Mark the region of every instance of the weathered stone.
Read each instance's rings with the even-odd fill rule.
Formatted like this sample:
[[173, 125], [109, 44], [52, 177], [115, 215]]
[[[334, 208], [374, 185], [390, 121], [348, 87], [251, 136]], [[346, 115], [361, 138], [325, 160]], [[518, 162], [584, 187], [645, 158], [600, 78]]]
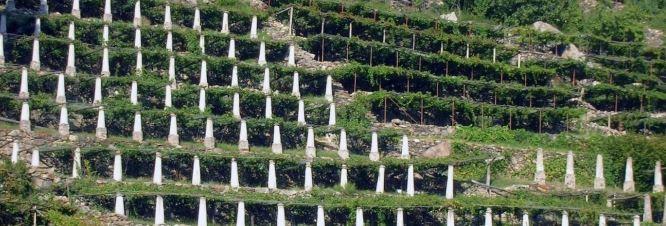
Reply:
[[557, 28], [550, 24], [546, 23], [542, 21], [537, 21], [532, 24], [532, 25], [534, 29], [540, 32], [550, 32], [560, 34], [561, 32], [561, 31], [557, 29]]
[[458, 22], [458, 18], [455, 12], [451, 12], [447, 14], [444, 14], [440, 15], [440, 19], [441, 19], [456, 23]]
[[561, 57], [565, 59], [581, 60], [585, 60], [585, 53], [581, 52], [575, 45], [570, 43], [562, 53]]
[[453, 150], [450, 142], [446, 141], [442, 141], [436, 145], [429, 148], [425, 151], [420, 154], [422, 157], [429, 158], [447, 157], [451, 155]]

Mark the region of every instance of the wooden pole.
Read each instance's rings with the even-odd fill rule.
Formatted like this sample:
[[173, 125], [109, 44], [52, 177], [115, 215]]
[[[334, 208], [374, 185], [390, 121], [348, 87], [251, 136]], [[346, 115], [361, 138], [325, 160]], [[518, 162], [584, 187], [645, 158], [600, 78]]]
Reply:
[[406, 78], [407, 82], [406, 80], [407, 84], [406, 85], [407, 92], [410, 92], [410, 81], [409, 77]]
[[418, 70], [421, 71], [422, 69], [422, 56], [419, 56]]
[[455, 114], [455, 100], [452, 101], [451, 110], [451, 114], [452, 126], [455, 126], [456, 125]]
[[396, 51], [396, 62], [395, 67], [399, 67], [399, 53], [400, 52]]
[[369, 65], [372, 66], [373, 66], [373, 48], [371, 45], [370, 50], [370, 54]]
[[500, 84], [503, 84], [503, 71], [500, 71]]
[[323, 37], [324, 32], [325, 22], [325, 18], [322, 18], [321, 31], [320, 33], [322, 37], [321, 44], [321, 55], [320, 59], [323, 63], [324, 59], [324, 35]]
[[423, 125], [424, 123], [424, 113], [423, 98], [421, 98], [420, 103], [420, 124]]
[[387, 121], [387, 98], [388, 97], [384, 96], [384, 107], [383, 118], [383, 122], [386, 123]]
[[617, 94], [613, 95], [616, 97], [614, 97], [615, 101], [614, 106], [614, 111], [617, 112], [618, 110], [618, 96]]
[[354, 79], [353, 88], [353, 92], [355, 93], [357, 89], [357, 75], [358, 74], [354, 73]]
[[513, 111], [509, 110], [509, 125], [508, 123], [509, 129], [512, 129], [512, 112]]
[[542, 133], [542, 112], [543, 111], [539, 110], [539, 125], [538, 129], [539, 133]]
[[436, 97], [439, 97], [439, 81], [437, 81], [436, 84]]
[[448, 76], [449, 72], [448, 74], [449, 70], [449, 63], [450, 62], [446, 61], [445, 76]]
[[[290, 37], [293, 33], [293, 7], [294, 6], [290, 7], [289, 16], [289, 35]], [[270, 0], [269, 0], [269, 4], [270, 4]]]

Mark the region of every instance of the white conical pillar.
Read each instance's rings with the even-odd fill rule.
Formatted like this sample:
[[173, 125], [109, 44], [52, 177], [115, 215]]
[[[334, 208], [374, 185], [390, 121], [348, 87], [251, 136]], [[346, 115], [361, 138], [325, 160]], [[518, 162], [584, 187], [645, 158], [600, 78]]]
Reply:
[[200, 161], [198, 156], [196, 155], [195, 154], [193, 162], [192, 181], [192, 185], [194, 185], [196, 186], [201, 184], [200, 165]]
[[34, 167], [39, 167], [40, 165], [40, 158], [39, 151], [38, 149], [34, 149], [32, 150], [31, 159], [31, 166]]
[[543, 155], [543, 150], [540, 148], [537, 149], [536, 158], [536, 171], [535, 175], [534, 182], [540, 185], [544, 185], [546, 182], [546, 178]]
[[299, 80], [299, 76], [298, 72], [294, 72], [293, 74], [292, 85], [292, 91], [291, 93], [292, 95], [300, 98], [300, 89]]
[[258, 63], [261, 67], [262, 66], [266, 65], [266, 43], [262, 42], [259, 45], [259, 58], [257, 61], [257, 65]]
[[109, 56], [109, 52], [108, 47], [105, 46], [103, 49], [103, 56], [102, 63], [101, 76], [106, 77], [110, 76]]
[[245, 120], [241, 120], [240, 125], [240, 132], [239, 136], [238, 147], [240, 152], [249, 152], [249, 145], [247, 131], [246, 122]]
[[49, 11], [49, 6], [48, 8], [47, 0], [40, 0], [40, 14], [45, 15], [47, 15]]
[[198, 216], [197, 225], [200, 226], [207, 226], [207, 209], [206, 201], [205, 197], [200, 197], [199, 200]]
[[161, 153], [156, 151], [155, 156], [154, 170], [153, 177], [153, 183], [157, 185], [162, 185], [162, 162]]
[[24, 67], [22, 67], [21, 74], [20, 86], [19, 93], [18, 95], [19, 99], [28, 99], [29, 97], [29, 93], [28, 82], [29, 84], [28, 77], [28, 72], [26, 68]]
[[343, 188], [345, 188], [348, 182], [348, 172], [347, 165], [343, 164], [341, 167], [340, 174], [340, 186]]
[[564, 226], [569, 226], [569, 220], [567, 211], [563, 211], [562, 216], [562, 221], [561, 225]]
[[194, 16], [193, 29], [199, 32], [201, 32], [202, 29], [201, 24], [200, 15], [200, 11], [198, 7], [195, 8]]
[[206, 49], [205, 46], [205, 37], [204, 35], [200, 35], [199, 38], [199, 47], [201, 51], [201, 54], [204, 55], [205, 55], [206, 51], [204, 50]]
[[517, 67], [520, 68], [521, 68], [522, 55], [520, 53], [518, 54]]
[[338, 155], [341, 159], [345, 160], [349, 158], [349, 151], [347, 145], [347, 138], [345, 129], [343, 127], [340, 132], [340, 137], [339, 144]]
[[364, 226], [364, 222], [363, 211], [360, 207], [357, 207], [356, 211], [355, 226]]
[[[666, 214], [662, 213], [662, 224], [666, 223]], [[664, 198], [664, 201], [663, 205], [662, 210], [666, 210], [666, 195]]]
[[229, 43], [228, 54], [228, 58], [231, 59], [236, 59], [235, 42], [236, 41], [232, 38], [231, 38]]
[[4, 44], [4, 34], [2, 33], [0, 33], [0, 68], [4, 68], [5, 64]]
[[65, 72], [68, 76], [75, 76], [76, 72], [75, 61], [75, 49], [74, 44], [70, 43], [68, 46], [68, 52], [67, 63], [66, 67]]
[[21, 114], [20, 116], [19, 127], [22, 131], [30, 133], [31, 129], [30, 114], [29, 105], [27, 101], [23, 101], [25, 102], [22, 102]]
[[289, 47], [288, 59], [287, 66], [296, 66], [295, 59], [295, 48], [293, 44], [292, 43]]
[[7, 34], [7, 30], [6, 21], [7, 21], [6, 16], [3, 12], [1, 15], [0, 13], [0, 33], [3, 33], [1, 34], [5, 35]]
[[410, 158], [409, 149], [409, 144], [408, 137], [405, 135], [403, 135], [402, 139], [401, 156], [399, 156], [403, 159], [408, 159]]
[[385, 167], [384, 165], [380, 165], [379, 167], [377, 181], [376, 188], [376, 192], [377, 194], [384, 193], [384, 183]]
[[324, 211], [323, 206], [319, 205], [317, 207], [317, 215], [316, 226], [325, 226], [325, 215]]
[[141, 7], [140, 0], [137, 0], [135, 3], [134, 13], [133, 24], [134, 27], [137, 28], [141, 26], [142, 19], [141, 12]]
[[136, 81], [132, 81], [131, 85], [130, 94], [130, 101], [132, 105], [137, 105], [138, 103], [138, 85]]
[[492, 226], [493, 222], [492, 224], [492, 210], [491, 208], [487, 208], [485, 212], [485, 218], [484, 225], [487, 226]]
[[215, 142], [214, 131], [213, 122], [212, 118], [208, 117], [206, 120], [206, 124], [204, 140], [204, 144], [205, 148], [210, 149], [216, 148], [215, 147]]
[[656, 161], [655, 166], [654, 179], [653, 192], [657, 193], [659, 192], [663, 192], [664, 190], [664, 185], [663, 185], [661, 161]]
[[454, 193], [454, 166], [452, 165], [448, 165], [447, 174], [446, 194], [446, 199], [453, 199]]
[[167, 138], [167, 141], [170, 145], [177, 146], [179, 145], [179, 136], [177, 126], [177, 121], [176, 114], [172, 113], [170, 115], [170, 125], [169, 134]]
[[166, 45], [166, 49], [170, 52], [174, 51], [173, 50], [173, 36], [171, 31], [168, 31], [167, 34]]
[[244, 203], [243, 201], [239, 201], [238, 204], [236, 220], [236, 226], [245, 226], [245, 208]]
[[336, 112], [335, 103], [333, 102], [332, 101], [329, 105], [329, 120], [328, 125], [331, 126], [335, 126], [336, 124]]
[[111, 1], [112, 0], [105, 0], [104, 8], [103, 21], [105, 23], [111, 23], [112, 21]]
[[307, 134], [306, 147], [305, 152], [305, 156], [307, 159], [311, 159], [316, 157], [315, 138], [313, 127], [308, 127]]
[[93, 106], [97, 106], [101, 105], [102, 99], [102, 86], [101, 77], [97, 76], [95, 79], [94, 91], [93, 100]]
[[492, 59], [493, 63], [496, 63], [496, 48], [493, 48], [493, 54]]
[[58, 76], [57, 88], [56, 95], [56, 103], [58, 104], [62, 104], [66, 103], [65, 84], [64, 74], [60, 73]]
[[272, 141], [271, 149], [273, 153], [278, 154], [282, 154], [283, 148], [282, 150], [281, 135], [280, 130], [280, 126], [276, 124], [274, 127]]
[[306, 125], [304, 108], [304, 103], [302, 99], [299, 99], [298, 104], [297, 122], [297, 124], [302, 126], [305, 125]]
[[133, 140], [138, 142], [142, 142], [143, 140], [142, 124], [141, 113], [137, 111], [134, 116], [134, 120], [132, 138]]
[[312, 172], [311, 163], [308, 161], [305, 166], [305, 172], [304, 189], [307, 193], [308, 192], [312, 190], [313, 186]]
[[284, 204], [280, 203], [278, 203], [277, 208], [277, 223], [276, 221], [277, 226], [286, 226], [285, 212], [284, 208]]
[[172, 102], [172, 87], [170, 85], [166, 85], [165, 88], [165, 98], [164, 103], [165, 109], [168, 108], [173, 107]]
[[605, 179], [604, 175], [603, 156], [599, 153], [596, 157], [596, 168], [595, 172], [594, 189], [601, 190], [605, 189]]
[[223, 17], [221, 33], [225, 34], [229, 34], [230, 30], [229, 32], [228, 17], [228, 11], [224, 11], [223, 13]]
[[240, 105], [240, 98], [238, 93], [234, 93], [233, 99], [232, 110], [233, 117], [236, 119], [241, 119], [240, 110], [239, 103]]
[[251, 39], [255, 39], [258, 38], [257, 31], [257, 16], [253, 16], [252, 19], [250, 33], [250, 37]]
[[231, 163], [231, 169], [230, 186], [233, 188], [238, 188], [240, 187], [239, 183], [238, 172], [238, 168], [237, 163], [235, 158], [232, 158]]
[[171, 11], [170, 5], [168, 4], [166, 5], [165, 6], [164, 18], [164, 22], [163, 26], [165, 30], [171, 30], [172, 28]]
[[100, 140], [104, 140], [107, 139], [107, 129], [105, 125], [105, 114], [104, 109], [103, 107], [99, 107], [98, 110], [98, 115], [96, 131], [96, 138]]
[[402, 208], [398, 208], [396, 212], [396, 226], [404, 226], [404, 221], [403, 210]]
[[606, 222], [606, 218], [604, 214], [600, 214], [599, 217], [599, 224], [597, 225], [601, 226], [605, 226], [607, 225]]
[[270, 82], [270, 72], [268, 68], [266, 67], [264, 71], [264, 75], [262, 85], [262, 92], [266, 95], [270, 94], [271, 93]]
[[10, 11], [16, 10], [15, 1], [16, 0], [6, 0], [5, 7], [5, 11], [9, 12]]
[[76, 40], [75, 37], [75, 25], [73, 21], [71, 22], [70, 23], [68, 29], [68, 36], [67, 36], [70, 41], [74, 41]]
[[35, 22], [34, 33], [32, 34], [36, 37], [39, 37], [41, 33], [41, 18], [36, 18]]
[[174, 56], [170, 56], [169, 60], [168, 79], [171, 84], [172, 88], [176, 88], [176, 83], [175, 64], [175, 60]]
[[631, 157], [630, 157], [626, 159], [625, 178], [623, 186], [623, 191], [626, 192], [634, 192], [635, 190], [635, 186], [633, 172], [633, 162]]
[[72, 162], [72, 178], [79, 178], [79, 175], [81, 171], [81, 149], [77, 147], [78, 148], [74, 149], [74, 158]]
[[448, 208], [447, 212], [447, 216], [446, 218], [447, 222], [447, 226], [455, 226], [455, 213], [453, 209], [452, 208]]
[[636, 215], [634, 215], [633, 220], [633, 224], [631, 225], [635, 226], [639, 226], [641, 225], [640, 220], [640, 216]]
[[39, 42], [39, 38], [37, 37], [35, 38], [34, 38], [33, 42], [32, 59], [30, 65], [30, 69], [36, 71], [40, 71], [40, 50], [39, 52], [40, 47]]
[[68, 115], [68, 111], [66, 105], [62, 105], [60, 111], [59, 129], [58, 129], [60, 137], [64, 139], [66, 139], [68, 138], [70, 133], [69, 128]]
[[231, 87], [236, 87], [240, 86], [238, 84], [238, 78], [237, 67], [235, 64], [232, 69], [231, 83]]
[[199, 102], [198, 107], [201, 113], [202, 111], [202, 114], [205, 110], [206, 108], [206, 93], [204, 88], [200, 88], [199, 95]]
[[469, 58], [470, 52], [469, 43], [467, 43], [466, 46], [466, 53], [465, 58]]
[[575, 189], [576, 187], [576, 177], [574, 171], [574, 157], [572, 151], [569, 151], [567, 154], [566, 166], [565, 179], [565, 186], [569, 189]]
[[651, 202], [651, 198], [649, 194], [644, 194], [643, 211], [643, 222], [650, 223], [654, 222], [653, 221], [652, 209]]
[[206, 87], [208, 86], [207, 77], [207, 62], [204, 60], [202, 60], [201, 64], [200, 79], [199, 86]]
[[277, 189], [276, 174], [275, 161], [273, 160], [269, 160], [269, 168], [268, 177], [268, 181], [267, 185], [268, 189]]
[[108, 24], [104, 24], [103, 27], [102, 37], [102, 41], [104, 46], [108, 46], [107, 45], [109, 41], [109, 26]]
[[332, 78], [329, 74], [326, 79], [325, 95], [325, 99], [329, 102], [333, 102], [333, 97], [332, 82]]
[[265, 101], [265, 118], [268, 119], [272, 119], [272, 100], [270, 96], [266, 96]]
[[114, 157], [113, 176], [113, 180], [116, 181], [122, 181], [122, 164], [121, 153], [118, 151], [117, 150]]
[[16, 164], [18, 162], [19, 158], [19, 145], [17, 140], [14, 140], [12, 148], [11, 157], [11, 162], [12, 164]]
[[115, 204], [114, 213], [118, 215], [124, 216], [125, 215], [124, 204], [124, 199], [122, 195], [123, 194], [117, 193], [116, 196], [115, 200]]
[[413, 164], [410, 164], [408, 167], [408, 173], [407, 171], [408, 176], [407, 183], [407, 187], [406, 192], [408, 196], [414, 196], [415, 192], [414, 179], [414, 168]]
[[529, 216], [527, 211], [526, 210], [523, 214], [522, 219], [522, 224], [520, 225], [525, 226], [530, 226], [530, 221]]
[[159, 196], [156, 196], [155, 207], [155, 225], [164, 225], [165, 221], [164, 212], [163, 197]]
[[380, 155], [379, 157], [378, 144], [378, 136], [376, 132], [377, 131], [373, 131], [371, 137], [371, 149], [369, 155], [369, 159], [372, 161], [379, 161]]

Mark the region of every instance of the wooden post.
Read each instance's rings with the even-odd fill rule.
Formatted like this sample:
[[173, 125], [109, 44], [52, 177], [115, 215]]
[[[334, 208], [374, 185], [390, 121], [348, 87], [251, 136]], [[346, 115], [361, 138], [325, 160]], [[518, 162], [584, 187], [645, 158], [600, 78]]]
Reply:
[[503, 84], [503, 71], [500, 71], [500, 84]]
[[445, 76], [448, 76], [449, 69], [449, 65], [448, 61], [446, 61]]
[[614, 106], [614, 111], [617, 112], [618, 110], [618, 96], [617, 94], [613, 95], [616, 97], [614, 97], [615, 101]]
[[436, 97], [439, 97], [439, 81], [437, 81], [436, 84]]
[[574, 85], [575, 87], [576, 83], [576, 71], [574, 68], [572, 75], [572, 85]]
[[484, 119], [485, 121], [484, 114], [484, 108], [482, 104], [481, 106], [481, 127], [484, 128], [485, 128], [485, 126]]
[[527, 87], [527, 75], [525, 74], [523, 75], [524, 81], [524, 86]]
[[532, 96], [528, 97], [529, 103], [529, 107], [532, 107], [532, 97], [530, 97]]
[[376, 22], [377, 18], [377, 11], [375, 8], [373, 11], [373, 20], [375, 20]]
[[354, 73], [354, 77], [353, 88], [353, 92], [355, 93], [357, 89], [357, 75], [358, 74]]
[[386, 35], [386, 31], [384, 28], [383, 30], [382, 43], [385, 43]]
[[415, 41], [416, 37], [414, 32], [412, 35], [412, 50], [415, 50]]
[[512, 112], [509, 108], [509, 125], [508, 123], [509, 129], [512, 129]]
[[371, 45], [370, 49], [370, 53], [369, 64], [371, 66], [373, 66], [373, 48]]
[[405, 85], [407, 85], [406, 90], [407, 88], [407, 92], [410, 92], [410, 81], [409, 77], [406, 78], [407, 82], [406, 80], [407, 84]]
[[395, 67], [399, 67], [399, 53], [400, 52], [396, 51], [396, 62]]
[[324, 59], [324, 32], [325, 22], [325, 18], [322, 18], [321, 31], [320, 33], [322, 37], [321, 44], [321, 55], [320, 59], [323, 63]]
[[421, 98], [420, 103], [420, 124], [423, 125], [424, 123], [424, 113], [423, 98]]
[[[289, 35], [290, 37], [293, 33], [293, 7], [294, 6], [290, 7], [289, 16]], [[270, 0], [269, 0], [269, 4], [270, 4]]]
[[451, 114], [452, 126], [455, 126], [456, 125], [455, 114], [455, 100], [452, 101], [451, 110]]
[[471, 80], [474, 80], [474, 71], [472, 67], [471, 72]]
[[553, 97], [553, 108], [556, 108], [557, 106], [557, 99], [555, 95]]
[[542, 112], [543, 111], [539, 110], [539, 125], [538, 129], [539, 133], [542, 133]]
[[418, 70], [421, 71], [422, 69], [422, 56], [419, 56]]
[[387, 98], [388, 97], [384, 96], [384, 107], [383, 118], [383, 122], [386, 123], [387, 121]]

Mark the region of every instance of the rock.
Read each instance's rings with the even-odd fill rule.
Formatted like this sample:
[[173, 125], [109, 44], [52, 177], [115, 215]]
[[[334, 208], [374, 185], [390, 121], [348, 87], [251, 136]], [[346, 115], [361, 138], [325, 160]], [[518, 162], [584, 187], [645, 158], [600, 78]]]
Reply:
[[581, 0], [579, 3], [579, 5], [583, 10], [584, 13], [587, 13], [591, 11], [597, 6], [598, 2], [595, 0]]
[[430, 158], [445, 157], [450, 156], [452, 153], [452, 144], [446, 141], [443, 141], [438, 144], [429, 148], [425, 151], [421, 153], [421, 156], [426, 158]]
[[645, 32], [645, 40], [648, 46], [658, 48], [656, 47], [660, 47], [663, 43], [663, 32], [659, 30], [655, 29], [648, 28]]
[[458, 19], [455, 13], [456, 12], [450, 12], [452, 13], [444, 14], [440, 15], [440, 18], [444, 20], [450, 21], [456, 23], [458, 22]]
[[584, 60], [585, 58], [585, 54], [579, 50], [578, 49], [574, 44], [569, 44], [563, 52], [561, 56], [562, 58], [567, 59], [580, 60]]
[[534, 29], [540, 32], [550, 32], [559, 34], [562, 32], [555, 27], [547, 23], [541, 21], [537, 21], [532, 24]]

